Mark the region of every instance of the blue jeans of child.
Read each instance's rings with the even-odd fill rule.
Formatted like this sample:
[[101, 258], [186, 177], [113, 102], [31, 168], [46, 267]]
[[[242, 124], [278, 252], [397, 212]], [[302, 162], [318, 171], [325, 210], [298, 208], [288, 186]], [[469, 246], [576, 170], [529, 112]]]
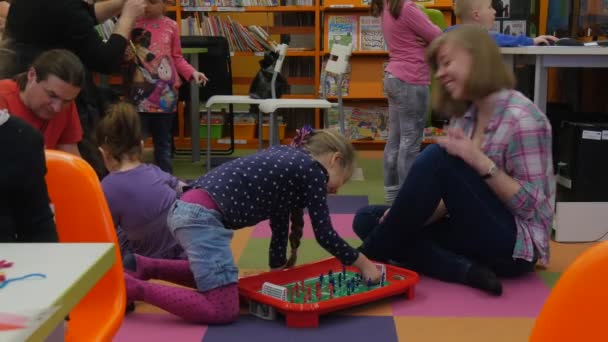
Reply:
[[400, 186], [405, 180], [412, 165], [420, 150], [424, 127], [428, 110], [429, 89], [428, 85], [415, 85], [404, 82], [388, 73], [385, 73], [384, 82], [384, 88], [387, 94], [389, 106], [389, 119], [390, 129], [384, 151], [384, 178], [385, 200], [391, 204], [399, 190]]
[[238, 270], [234, 262], [230, 246], [233, 235], [233, 231], [224, 227], [222, 220], [222, 215], [217, 211], [205, 208], [199, 205], [177, 200], [171, 208], [167, 220], [170, 229], [173, 235], [185, 251], [199, 291], [203, 292], [229, 284], [238, 283]]
[[152, 137], [154, 149], [155, 164], [162, 170], [169, 173], [172, 173], [172, 162], [171, 158], [172, 152], [172, 130], [175, 113], [140, 113], [143, 133], [145, 137]]
[[[446, 151], [437, 145], [430, 145], [418, 156], [383, 223], [378, 222], [388, 206], [370, 206], [360, 209], [354, 218], [353, 229], [364, 242], [360, 249], [367, 256], [381, 261], [393, 260], [411, 269], [445, 281], [462, 282], [473, 262], [488, 266], [500, 276], [516, 276], [533, 270], [535, 262], [512, 258], [516, 237], [516, 226], [513, 214], [473, 169], [459, 158], [448, 155]], [[429, 225], [424, 224], [435, 210], [442, 199], [447, 207], [449, 216]]]

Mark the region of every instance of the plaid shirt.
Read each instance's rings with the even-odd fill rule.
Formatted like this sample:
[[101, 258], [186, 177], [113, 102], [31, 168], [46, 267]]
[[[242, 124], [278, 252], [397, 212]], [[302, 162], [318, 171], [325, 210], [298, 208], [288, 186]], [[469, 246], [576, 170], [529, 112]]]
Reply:
[[[555, 187], [553, 180], [552, 149], [552, 138], [551, 127], [546, 116], [525, 96], [514, 90], [503, 90], [491, 95], [495, 101], [495, 108], [486, 130], [482, 148], [483, 152], [495, 162], [497, 166], [521, 185], [519, 191], [506, 203], [514, 215], [517, 228], [517, 238], [512, 257], [533, 261], [535, 250], [541, 264], [547, 264], [549, 260], [549, 242], [554, 213], [553, 206]], [[449, 126], [462, 128], [467, 136], [472, 137], [477, 113], [472, 106], [462, 117], [453, 119]]]

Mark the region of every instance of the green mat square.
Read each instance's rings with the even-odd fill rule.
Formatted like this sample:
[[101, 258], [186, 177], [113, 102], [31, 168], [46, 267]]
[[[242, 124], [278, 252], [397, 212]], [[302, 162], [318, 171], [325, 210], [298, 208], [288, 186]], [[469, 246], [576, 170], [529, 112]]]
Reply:
[[[270, 243], [270, 238], [251, 238], [240, 257], [238, 264], [238, 267], [242, 269], [263, 269], [268, 268], [268, 247]], [[297, 265], [309, 263], [330, 257], [331, 255], [327, 252], [313, 239], [302, 239], [298, 254]], [[360, 245], [360, 240], [352, 238], [350, 239], [345, 239], [351, 246], [356, 247]]]
[[553, 288], [557, 282], [561, 275], [561, 272], [560, 272], [559, 272], [537, 271], [538, 274], [548, 287]]

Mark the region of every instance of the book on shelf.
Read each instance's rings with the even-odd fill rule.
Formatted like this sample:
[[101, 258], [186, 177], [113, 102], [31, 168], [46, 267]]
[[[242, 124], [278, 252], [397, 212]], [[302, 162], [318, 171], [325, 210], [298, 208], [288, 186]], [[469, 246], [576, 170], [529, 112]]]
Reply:
[[116, 16], [112, 18], [108, 19], [102, 23], [98, 24], [96, 27], [96, 29], [104, 41], [107, 41], [114, 31], [116, 24], [117, 20]]
[[183, 7], [209, 7], [213, 6], [224, 7], [236, 7], [259, 6], [277, 6], [279, 5], [277, 0], [181, 0], [179, 4]]
[[[390, 126], [388, 120], [388, 106], [361, 105], [362, 106], [344, 106], [344, 116], [345, 136], [352, 140], [379, 140], [383, 141], [387, 139]], [[329, 128], [334, 129], [339, 129], [339, 113], [337, 108], [332, 108], [327, 111]]]
[[183, 19], [181, 25], [181, 35], [188, 35], [217, 36], [222, 36], [226, 37], [231, 52], [239, 51], [248, 52], [262, 52], [268, 50], [274, 51], [278, 45], [264, 29], [257, 25], [251, 25], [246, 27], [234, 20], [229, 16], [224, 17], [216, 16], [199, 16], [197, 11], [192, 15]]
[[281, 3], [282, 6], [314, 6], [314, 0], [282, 0]]
[[355, 51], [387, 51], [386, 42], [383, 35], [380, 18], [373, 17], [362, 13], [357, 14], [341, 15], [328, 15], [326, 19], [326, 25], [327, 29], [325, 35], [326, 45], [327, 51], [330, 51], [333, 44], [347, 45], [351, 42]]
[[384, 38], [381, 25], [381, 18], [377, 17], [369, 16], [359, 16], [359, 42], [358, 49], [362, 51], [386, 51], [387, 47]]
[[[326, 73], [325, 80], [325, 90], [326, 96], [337, 96], [337, 91], [338, 79], [337, 75], [331, 73]], [[351, 73], [352, 69], [351, 64], [348, 64], [346, 71], [342, 76], [342, 96], [348, 96], [349, 92]], [[325, 70], [326, 65], [327, 61], [325, 59], [322, 64], [322, 70]], [[322, 87], [320, 87], [319, 91], [319, 95], [321, 95]]]
[[327, 21], [327, 45], [327, 51], [331, 51], [333, 44], [347, 45], [352, 43], [353, 47], [357, 47], [358, 23], [358, 16], [354, 15], [329, 15]]

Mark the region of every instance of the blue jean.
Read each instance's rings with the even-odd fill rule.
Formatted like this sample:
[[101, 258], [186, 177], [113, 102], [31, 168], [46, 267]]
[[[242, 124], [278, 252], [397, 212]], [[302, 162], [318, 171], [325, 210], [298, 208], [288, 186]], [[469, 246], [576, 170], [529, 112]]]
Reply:
[[238, 279], [238, 270], [234, 262], [230, 246], [233, 235], [233, 231], [224, 227], [222, 216], [219, 212], [198, 205], [177, 200], [171, 208], [167, 219], [170, 230], [175, 238], [183, 248], [186, 254], [197, 285], [197, 289], [202, 292], [230, 284], [237, 283]]
[[388, 138], [384, 150], [384, 177], [385, 197], [388, 202], [392, 202], [399, 191], [400, 185], [404, 182], [413, 163], [420, 150], [429, 102], [429, 87], [425, 85], [415, 85], [404, 82], [386, 72], [384, 80], [384, 87], [387, 93], [389, 108], [389, 122], [390, 126]]
[[[500, 276], [516, 276], [533, 270], [535, 263], [512, 258], [517, 231], [513, 214], [473, 169], [460, 159], [449, 155], [437, 144], [426, 148], [415, 161], [390, 210], [383, 223], [379, 223], [380, 218], [388, 206], [370, 206], [360, 209], [356, 215], [353, 224], [354, 230], [364, 242], [360, 249], [365, 254], [373, 259], [384, 260], [390, 259], [414, 270], [445, 281], [462, 282], [473, 262], [488, 266]], [[450, 215], [430, 225], [424, 225], [442, 199]]]
[[172, 135], [172, 130], [175, 113], [140, 113], [140, 117], [142, 124], [142, 128], [144, 136], [147, 137], [151, 136], [153, 141], [155, 162], [158, 167], [165, 172], [172, 173]]

